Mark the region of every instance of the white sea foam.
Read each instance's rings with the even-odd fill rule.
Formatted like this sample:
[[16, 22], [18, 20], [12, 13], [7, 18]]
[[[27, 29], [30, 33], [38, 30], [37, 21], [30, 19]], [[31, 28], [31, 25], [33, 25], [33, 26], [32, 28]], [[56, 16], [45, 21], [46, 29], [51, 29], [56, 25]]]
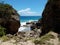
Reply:
[[30, 20], [27, 22], [32, 22], [37, 21], [39, 20]]
[[26, 25], [26, 22], [21, 22], [21, 26]]
[[32, 22], [37, 21], [39, 20], [29, 20], [25, 22], [21, 22], [21, 26], [26, 25], [27, 22]]
[[27, 25], [28, 26], [22, 26], [25, 25], [27, 24], [25, 23], [29, 22], [33, 22], [38, 20], [28, 20], [30, 21], [25, 22], [21, 22], [21, 26], [18, 30], [18, 32], [19, 32], [23, 31], [21, 32], [26, 31], [24, 32], [29, 31], [31, 30], [30, 26]]
[[25, 27], [26, 26], [21, 26], [18, 30], [18, 32], [26, 32], [31, 30], [32, 29], [28, 26], [27, 28], [27, 26]]

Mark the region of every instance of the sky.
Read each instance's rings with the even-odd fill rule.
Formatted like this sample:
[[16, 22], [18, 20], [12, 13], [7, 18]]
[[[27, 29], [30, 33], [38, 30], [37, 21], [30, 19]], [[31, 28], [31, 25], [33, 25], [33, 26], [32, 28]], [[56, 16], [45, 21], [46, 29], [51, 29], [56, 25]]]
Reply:
[[4, 1], [4, 3], [7, 3], [13, 6], [13, 8], [17, 10], [17, 11], [20, 15], [21, 16], [41, 16], [45, 6], [47, 2], [47, 0], [0, 0], [0, 1]]

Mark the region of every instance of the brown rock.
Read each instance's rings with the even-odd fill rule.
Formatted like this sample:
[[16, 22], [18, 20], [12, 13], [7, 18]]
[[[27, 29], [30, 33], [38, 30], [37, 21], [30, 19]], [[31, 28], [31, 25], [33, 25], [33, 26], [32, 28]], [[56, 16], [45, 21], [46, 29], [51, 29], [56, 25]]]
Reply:
[[[7, 25], [7, 29], [8, 29], [7, 33], [16, 34], [14, 33], [18, 32], [18, 28], [20, 27], [20, 22], [16, 20], [11, 20], [10, 22], [9, 20], [9, 25]], [[7, 24], [8, 24], [8, 23], [7, 22]]]
[[42, 31], [41, 35], [43, 35], [51, 30], [55, 32], [60, 33], [59, 29], [60, 31], [60, 0], [48, 0], [48, 1], [42, 14]]
[[[7, 33], [15, 34], [18, 30], [18, 29], [20, 26], [19, 14], [17, 12], [13, 7], [8, 4], [4, 4], [0, 3], [0, 25], [6, 28], [7, 32], [6, 30]], [[2, 7], [2, 8], [1, 9], [1, 7]]]

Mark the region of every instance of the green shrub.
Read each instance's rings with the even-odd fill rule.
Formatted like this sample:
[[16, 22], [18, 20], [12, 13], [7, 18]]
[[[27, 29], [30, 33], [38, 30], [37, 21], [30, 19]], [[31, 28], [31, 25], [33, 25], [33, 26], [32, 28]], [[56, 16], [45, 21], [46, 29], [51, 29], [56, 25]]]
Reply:
[[6, 29], [0, 25], [0, 36], [2, 36], [6, 34]]

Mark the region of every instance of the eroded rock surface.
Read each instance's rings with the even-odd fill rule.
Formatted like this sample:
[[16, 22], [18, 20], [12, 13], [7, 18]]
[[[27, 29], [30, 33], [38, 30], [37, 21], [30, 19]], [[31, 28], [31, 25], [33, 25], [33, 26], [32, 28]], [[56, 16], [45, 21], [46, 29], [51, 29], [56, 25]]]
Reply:
[[5, 32], [13, 34], [17, 32], [19, 27], [20, 27], [20, 25], [19, 14], [17, 12], [11, 5], [7, 4], [0, 3], [0, 25], [4, 27], [4, 29], [5, 27], [7, 31]]
[[41, 35], [45, 35], [44, 34], [49, 32], [51, 30], [60, 34], [60, 0], [48, 0], [48, 1], [42, 14], [42, 31]]

